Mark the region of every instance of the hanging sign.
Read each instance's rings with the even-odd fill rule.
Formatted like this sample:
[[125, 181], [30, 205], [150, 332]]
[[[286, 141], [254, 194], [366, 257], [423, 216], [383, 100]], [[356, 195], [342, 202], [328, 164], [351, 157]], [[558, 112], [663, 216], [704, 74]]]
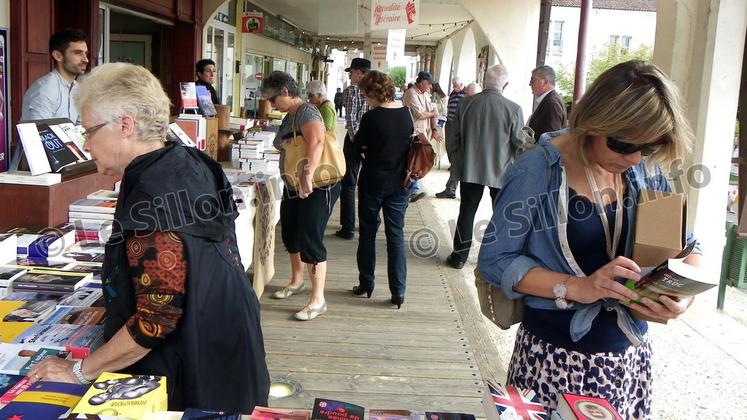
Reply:
[[419, 0], [372, 0], [371, 7], [370, 30], [415, 28], [418, 24], [420, 9]]
[[372, 63], [372, 68], [382, 70], [387, 67], [386, 55], [387, 49], [387, 45], [373, 44], [372, 43], [370, 53], [370, 59]]
[[386, 61], [393, 65], [403, 57], [404, 57], [406, 34], [406, 29], [388, 29], [386, 52]]
[[263, 13], [253, 12], [245, 12], [242, 17], [242, 33], [263, 33], [264, 28], [264, 24]]

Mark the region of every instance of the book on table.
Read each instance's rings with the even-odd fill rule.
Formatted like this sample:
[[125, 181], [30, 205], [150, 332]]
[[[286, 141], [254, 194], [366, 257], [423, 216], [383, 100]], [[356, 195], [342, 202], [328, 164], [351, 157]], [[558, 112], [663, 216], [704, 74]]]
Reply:
[[10, 374], [0, 374], [0, 396], [4, 395], [10, 388], [17, 384], [20, 380], [24, 378], [24, 375]]
[[485, 407], [486, 413], [490, 414], [489, 419], [496, 416], [501, 420], [525, 419], [538, 420], [547, 420], [549, 417], [545, 407], [541, 404], [540, 399], [536, 392], [530, 389], [522, 389], [489, 380], [484, 380], [488, 392], [487, 392], [483, 401]]
[[328, 399], [316, 398], [314, 402], [311, 420], [363, 420], [364, 416], [364, 407], [341, 401], [332, 400]]
[[37, 345], [24, 345], [4, 343], [0, 343], [0, 374], [21, 375], [21, 370], [43, 346]]
[[45, 325], [41, 324], [35, 324], [26, 330], [13, 341], [14, 344], [31, 344], [63, 350], [70, 351], [72, 358], [79, 359], [85, 358], [103, 344], [103, 326], [99, 325], [52, 324]]
[[78, 144], [81, 140], [76, 129], [68, 119], [49, 119], [18, 123], [17, 128], [23, 149], [31, 174], [36, 175], [52, 172], [61, 172], [65, 168], [79, 163], [90, 162], [90, 155], [82, 150], [82, 145]]
[[103, 307], [104, 305], [103, 293], [101, 288], [90, 287], [87, 285], [77, 289], [76, 291], [66, 296], [59, 301], [57, 305], [59, 307]]
[[102, 200], [117, 201], [119, 193], [118, 191], [101, 189], [87, 195], [87, 199]]
[[380, 409], [369, 409], [369, 420], [420, 420], [422, 413], [416, 411], [406, 410]]
[[106, 317], [106, 312], [104, 307], [84, 307], [60, 306], [50, 315], [45, 320], [40, 323], [44, 325], [53, 324], [95, 325], [103, 325]]
[[[0, 394], [0, 405], [5, 405], [9, 403], [16, 397], [31, 386], [31, 382], [26, 376], [16, 375], [22, 379], [20, 379], [14, 384], [9, 387], [4, 393]], [[17, 376], [15, 375], [7, 375], [10, 376]]]
[[84, 198], [75, 201], [69, 205], [69, 211], [72, 212], [99, 213], [110, 214], [114, 214], [116, 206], [116, 200], [96, 199]]
[[167, 393], [165, 377], [149, 375], [133, 375], [104, 372], [94, 382], [71, 412], [78, 414], [89, 414], [106, 413], [113, 416], [135, 419], [142, 419], [146, 413], [153, 413], [167, 410]]
[[4, 232], [7, 234], [15, 234], [17, 237], [17, 244], [16, 253], [18, 258], [46, 259], [58, 255], [75, 242], [75, 227], [69, 224], [66, 224], [56, 228], [49, 228], [39, 229], [24, 227], [16, 227]]
[[563, 393], [558, 400], [558, 405], [554, 415], [562, 420], [623, 420], [617, 412], [607, 400], [601, 398], [591, 397], [567, 393]]
[[2, 322], [40, 322], [47, 318], [52, 313], [56, 307], [57, 300], [40, 300], [36, 301], [26, 301], [3, 317]]
[[8, 172], [0, 173], [0, 184], [13, 184], [28, 185], [49, 186], [58, 184], [62, 182], [62, 175], [58, 173], [46, 173], [34, 175], [30, 172], [26, 171], [14, 171]]
[[10, 287], [13, 281], [27, 272], [27, 269], [21, 267], [15, 266], [0, 266], [0, 287]]
[[34, 291], [72, 292], [93, 278], [93, 273], [86, 273], [62, 271], [33, 271], [25, 273], [14, 280], [13, 285], [14, 290], [19, 291]]
[[87, 389], [87, 385], [40, 381], [31, 385], [0, 410], [0, 419], [56, 419], [69, 411], [80, 399]]

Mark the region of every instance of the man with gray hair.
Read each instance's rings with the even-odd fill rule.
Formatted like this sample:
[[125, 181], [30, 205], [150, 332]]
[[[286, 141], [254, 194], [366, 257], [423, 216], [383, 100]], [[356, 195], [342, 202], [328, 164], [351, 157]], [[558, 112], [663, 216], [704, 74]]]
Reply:
[[533, 129], [536, 140], [544, 133], [558, 130], [565, 128], [567, 120], [566, 109], [562, 99], [559, 94], [555, 91], [555, 72], [553, 68], [549, 66], [544, 65], [536, 68], [532, 71], [530, 82], [529, 84], [534, 95], [533, 112], [526, 125]]
[[448, 97], [447, 108], [447, 119], [445, 127], [445, 147], [450, 164], [449, 171], [449, 178], [443, 191], [435, 194], [436, 198], [456, 198], [456, 189], [459, 183], [460, 169], [457, 163], [458, 159], [457, 152], [456, 136], [454, 131], [457, 108], [459, 104], [465, 96], [464, 86], [459, 77], [452, 78], [452, 90]]
[[461, 269], [466, 262], [472, 243], [474, 218], [485, 188], [489, 188], [491, 197], [494, 202], [503, 183], [503, 176], [518, 150], [523, 147], [525, 142], [522, 130], [524, 120], [520, 106], [504, 97], [502, 91], [508, 83], [508, 73], [506, 67], [499, 64], [487, 69], [484, 83], [485, 89], [480, 93], [463, 99], [458, 108], [455, 124], [459, 161], [461, 169], [460, 185], [461, 203], [453, 244], [453, 251], [446, 261], [453, 268]]

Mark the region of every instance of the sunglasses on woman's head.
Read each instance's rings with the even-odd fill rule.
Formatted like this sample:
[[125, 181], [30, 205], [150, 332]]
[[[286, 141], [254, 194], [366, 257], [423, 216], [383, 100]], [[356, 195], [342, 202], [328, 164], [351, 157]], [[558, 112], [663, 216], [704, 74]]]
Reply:
[[637, 144], [625, 142], [616, 138], [611, 136], [607, 136], [607, 147], [615, 153], [626, 155], [632, 154], [640, 151], [642, 156], [649, 156], [659, 151], [667, 142], [666, 140], [659, 141], [654, 143]]

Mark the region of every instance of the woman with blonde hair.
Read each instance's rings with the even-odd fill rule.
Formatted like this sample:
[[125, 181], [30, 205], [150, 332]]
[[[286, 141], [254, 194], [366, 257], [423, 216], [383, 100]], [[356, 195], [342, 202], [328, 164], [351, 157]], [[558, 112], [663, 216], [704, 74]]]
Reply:
[[[656, 301], [644, 298], [641, 304], [621, 305], [637, 295], [619, 282], [620, 278], [637, 281], [641, 278], [639, 266], [631, 259], [638, 193], [642, 189], [671, 191], [660, 166], [688, 157], [694, 136], [684, 116], [679, 95], [674, 85], [655, 65], [638, 60], [619, 64], [600, 75], [574, 109], [568, 130], [543, 135], [536, 147], [521, 155], [507, 172], [504, 186], [497, 198], [492, 219], [485, 233], [478, 260], [480, 276], [511, 299], [522, 299], [524, 303], [523, 321], [519, 328], [507, 380], [510, 385], [536, 391], [546, 407], [555, 408], [561, 393], [574, 393], [607, 399], [625, 419], [649, 418], [652, 388], [651, 349], [647, 333], [647, 322], [631, 317], [630, 308], [650, 317], [663, 320], [676, 318], [688, 308], [692, 299], [675, 300], [663, 295]], [[685, 261], [697, 266], [702, 262], [698, 246]], [[689, 234], [686, 241], [692, 244], [696, 240]]]

